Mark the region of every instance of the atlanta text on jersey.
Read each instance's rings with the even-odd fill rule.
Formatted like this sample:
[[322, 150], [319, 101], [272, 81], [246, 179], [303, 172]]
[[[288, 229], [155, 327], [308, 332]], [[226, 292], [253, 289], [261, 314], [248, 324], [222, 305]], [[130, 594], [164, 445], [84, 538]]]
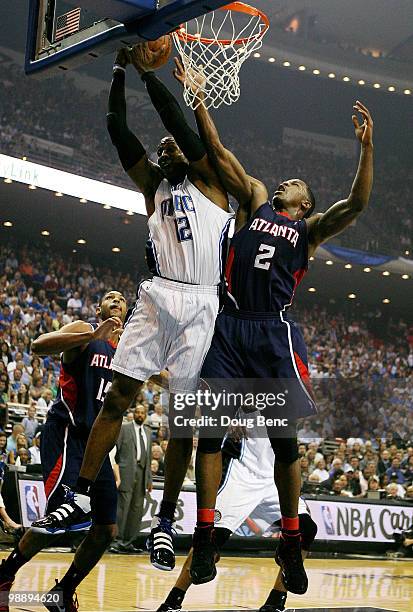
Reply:
[[285, 238], [290, 241], [293, 246], [296, 246], [299, 236], [299, 232], [295, 229], [291, 227], [284, 225], [279, 225], [261, 218], [255, 218], [250, 225], [249, 230], [264, 232], [274, 236], [275, 237], [281, 237]]

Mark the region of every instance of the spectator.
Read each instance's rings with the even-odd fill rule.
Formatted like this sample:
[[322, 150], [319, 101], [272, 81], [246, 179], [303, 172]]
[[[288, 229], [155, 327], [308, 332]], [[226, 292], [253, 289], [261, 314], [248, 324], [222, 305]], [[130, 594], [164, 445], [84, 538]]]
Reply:
[[38, 400], [37, 403], [37, 407], [42, 409], [49, 410], [51, 407], [53, 403], [53, 393], [51, 389], [50, 388], [46, 388], [41, 396]]
[[157, 444], [153, 444], [152, 447], [152, 458], [156, 460], [158, 463], [158, 468], [157, 475], [160, 476], [164, 476], [164, 465], [163, 454], [161, 446]]
[[3, 498], [0, 493], [0, 518], [2, 522], [3, 531], [7, 532], [11, 531], [12, 532], [21, 528], [22, 528], [22, 525], [17, 523], [11, 519], [7, 513], [4, 502]]
[[16, 440], [19, 435], [24, 433], [24, 427], [20, 424], [15, 424], [12, 430], [12, 434], [8, 437], [7, 446], [7, 448], [6, 446], [8, 452], [13, 451], [17, 451], [17, 447]]
[[400, 467], [400, 461], [398, 458], [394, 458], [392, 461], [390, 468], [387, 469], [386, 472], [390, 480], [392, 480], [396, 479], [398, 484], [402, 484], [405, 482], [405, 478], [403, 472]]
[[150, 425], [153, 430], [157, 431], [159, 428], [168, 426], [168, 418], [163, 413], [163, 409], [162, 404], [158, 403], [154, 405], [154, 412], [150, 415], [149, 420]]
[[23, 428], [24, 426], [24, 432], [30, 445], [38, 429], [40, 424], [36, 417], [36, 405], [33, 401], [29, 407], [28, 406], [27, 412], [27, 416], [23, 418], [22, 423]]
[[16, 458], [15, 463], [16, 466], [24, 466], [29, 464], [31, 456], [28, 449], [26, 448], [22, 447], [18, 449]]
[[311, 473], [312, 479], [315, 478], [317, 482], [321, 482], [327, 480], [329, 476], [329, 472], [326, 469], [326, 463], [324, 459], [324, 458], [318, 460], [315, 464], [315, 470]]
[[311, 428], [311, 424], [309, 420], [305, 420], [302, 429], [298, 430], [297, 435], [298, 441], [307, 444], [311, 442], [320, 438], [319, 434]]
[[386, 488], [387, 496], [386, 494], [387, 499], [396, 501], [397, 500], [401, 500], [403, 496], [400, 496], [400, 490], [398, 484], [395, 482], [391, 482]]
[[378, 469], [378, 473], [381, 474], [385, 473], [391, 466], [391, 462], [390, 453], [388, 449], [386, 449], [381, 452], [380, 457], [377, 468]]
[[151, 465], [151, 472], [152, 476], [156, 476], [157, 478], [158, 474], [159, 464], [157, 460], [153, 459], [152, 458]]
[[40, 439], [41, 433], [39, 430], [34, 437], [32, 441], [32, 445], [29, 448], [30, 460], [30, 464], [41, 464], [40, 443]]

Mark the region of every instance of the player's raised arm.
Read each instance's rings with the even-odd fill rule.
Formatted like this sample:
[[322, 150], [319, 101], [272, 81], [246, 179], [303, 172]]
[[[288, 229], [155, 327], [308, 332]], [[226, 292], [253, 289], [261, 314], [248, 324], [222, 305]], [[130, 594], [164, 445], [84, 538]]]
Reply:
[[127, 124], [126, 111], [125, 84], [126, 67], [129, 62], [129, 53], [127, 49], [120, 49], [116, 58], [113, 70], [113, 78], [110, 91], [107, 118], [107, 126], [112, 142], [116, 148], [123, 168], [144, 195], [148, 217], [154, 212], [154, 195], [162, 177], [160, 169], [148, 159], [145, 149], [136, 136], [132, 133]]
[[[195, 111], [195, 116], [199, 132], [202, 140], [207, 150], [209, 158], [220, 178], [225, 188], [238, 202], [242, 208], [251, 208], [252, 190], [250, 179], [245, 170], [235, 155], [224, 146], [221, 141], [216, 127], [208, 111], [203, 103], [202, 89], [204, 85], [204, 79], [203, 74], [199, 73], [193, 75], [193, 87], [198, 87], [198, 92], [196, 92], [199, 98], [199, 103]], [[184, 85], [186, 77], [184, 66], [179, 58], [175, 58], [175, 64], [174, 75], [180, 84]]]
[[83, 351], [92, 340], [105, 340], [110, 338], [117, 330], [121, 330], [123, 325], [121, 320], [117, 317], [111, 317], [103, 322], [94, 330], [90, 324], [83, 321], [79, 321], [67, 324], [57, 331], [43, 334], [36, 339], [31, 346], [32, 353], [43, 356], [64, 353], [63, 360], [66, 363], [73, 361], [79, 353]]
[[307, 221], [309, 233], [310, 255], [320, 244], [343, 231], [347, 227], [367, 208], [373, 183], [373, 121], [369, 111], [361, 102], [357, 101], [353, 108], [362, 115], [363, 121], [361, 126], [356, 114], [352, 116], [356, 137], [361, 144], [361, 148], [358, 169], [349, 195], [347, 199], [337, 202], [324, 213], [310, 217]]
[[204, 145], [198, 134], [190, 127], [178, 102], [174, 96], [150, 68], [145, 65], [145, 46], [138, 44], [131, 51], [131, 61], [144, 82], [152, 103], [159, 115], [165, 128], [173, 137], [178, 146], [189, 162], [190, 166], [190, 173], [194, 171], [206, 185], [217, 188], [226, 197], [214, 199], [215, 203], [223, 208], [227, 208], [228, 204], [225, 193], [217, 174], [210, 162]]

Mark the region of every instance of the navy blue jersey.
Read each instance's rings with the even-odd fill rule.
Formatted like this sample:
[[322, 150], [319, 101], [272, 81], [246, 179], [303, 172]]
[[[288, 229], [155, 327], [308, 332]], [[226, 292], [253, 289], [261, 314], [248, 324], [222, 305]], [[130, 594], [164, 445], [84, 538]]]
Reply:
[[112, 362], [116, 349], [114, 345], [107, 341], [101, 340], [92, 340], [84, 351], [70, 364], [61, 363], [58, 394], [49, 412], [50, 416], [55, 415], [78, 428], [80, 433], [88, 434], [102, 406], [104, 398], [112, 383]]
[[226, 272], [227, 294], [225, 300], [225, 310], [235, 309], [256, 314], [279, 312], [291, 305], [296, 288], [307, 270], [308, 262], [308, 243], [306, 220], [294, 221], [285, 212], [275, 212], [268, 201], [260, 207], [241, 230], [236, 233], [232, 239], [227, 261]]

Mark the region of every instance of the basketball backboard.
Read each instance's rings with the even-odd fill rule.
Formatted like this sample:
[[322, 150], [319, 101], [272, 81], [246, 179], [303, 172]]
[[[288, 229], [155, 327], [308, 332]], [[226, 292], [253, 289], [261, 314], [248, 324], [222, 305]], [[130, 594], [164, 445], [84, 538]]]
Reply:
[[134, 45], [141, 40], [153, 40], [176, 29], [180, 24], [227, 4], [228, 0], [30, 0], [25, 68], [26, 74], [34, 74], [47, 76], [65, 71], [96, 59], [105, 54], [112, 52], [121, 45]]

